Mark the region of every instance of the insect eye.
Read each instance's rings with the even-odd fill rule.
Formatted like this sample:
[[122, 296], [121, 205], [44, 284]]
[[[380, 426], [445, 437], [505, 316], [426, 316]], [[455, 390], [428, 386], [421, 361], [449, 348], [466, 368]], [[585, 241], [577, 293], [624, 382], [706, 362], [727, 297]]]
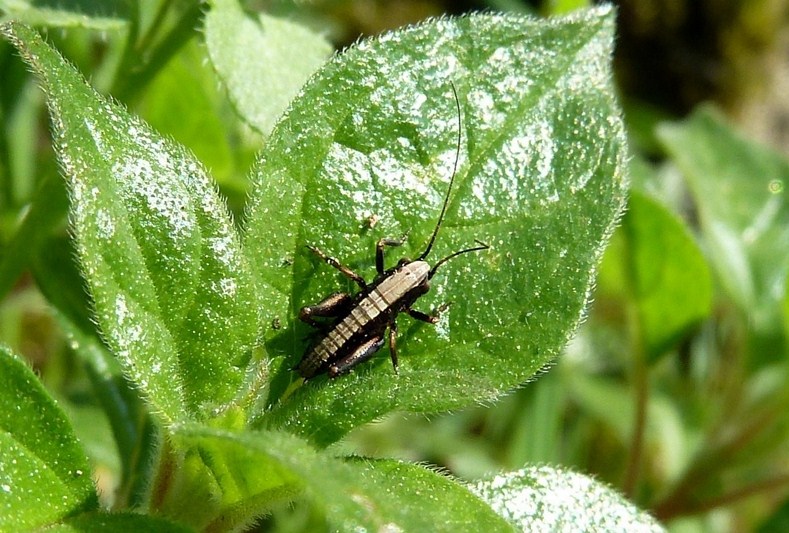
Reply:
[[408, 258], [401, 258], [398, 263], [398, 267], [401, 266], [403, 266], [411, 262]]

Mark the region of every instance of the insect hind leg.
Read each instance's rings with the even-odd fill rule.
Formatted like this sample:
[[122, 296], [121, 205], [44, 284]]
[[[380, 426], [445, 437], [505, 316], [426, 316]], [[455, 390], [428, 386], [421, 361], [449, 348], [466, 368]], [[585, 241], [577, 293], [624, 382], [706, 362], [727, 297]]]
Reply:
[[362, 277], [346, 266], [339, 262], [336, 258], [329, 256], [316, 247], [308, 245], [307, 248], [322, 260], [339, 271], [347, 277], [359, 285], [362, 290], [366, 289], [367, 285], [365, 281]]
[[302, 307], [299, 312], [298, 316], [300, 320], [316, 328], [323, 329], [325, 325], [316, 321], [311, 317], [337, 317], [343, 314], [350, 306], [353, 300], [350, 295], [346, 293], [337, 292], [332, 294], [320, 302], [314, 305]]
[[327, 371], [329, 377], [334, 378], [349, 372], [354, 367], [370, 358], [383, 346], [384, 342], [383, 331], [381, 334], [374, 336], [362, 343], [352, 352], [343, 358], [330, 365]]

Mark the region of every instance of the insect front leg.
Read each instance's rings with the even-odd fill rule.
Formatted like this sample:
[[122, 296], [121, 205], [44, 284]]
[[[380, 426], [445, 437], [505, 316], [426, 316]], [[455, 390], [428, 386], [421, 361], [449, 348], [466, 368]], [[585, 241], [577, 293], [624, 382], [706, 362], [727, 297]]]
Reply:
[[347, 277], [359, 285], [362, 290], [367, 289], [367, 284], [363, 278], [349, 268], [339, 262], [336, 258], [329, 256], [316, 247], [307, 245], [307, 248], [328, 264], [338, 270]]
[[398, 239], [387, 238], [383, 238], [378, 241], [376, 245], [376, 269], [379, 276], [385, 272], [384, 263], [384, 256], [383, 251], [385, 246], [390, 246], [394, 247], [401, 246], [406, 240], [408, 235], [407, 231], [403, 236]]
[[439, 320], [442, 313], [450, 306], [452, 302], [448, 302], [441, 305], [434, 311], [432, 315], [416, 310], [410, 308], [410, 307], [405, 310], [412, 318], [425, 322], [432, 324], [436, 324]]
[[332, 294], [317, 304], [309, 306], [302, 307], [299, 312], [299, 319], [315, 328], [324, 329], [326, 325], [315, 321], [312, 317], [316, 316], [321, 317], [337, 317], [343, 314], [350, 306], [353, 299], [349, 294], [338, 292]]
[[329, 367], [327, 372], [329, 377], [334, 378], [348, 372], [357, 365], [367, 360], [379, 350], [383, 346], [384, 342], [383, 332], [380, 333], [365, 341], [349, 354], [343, 358], [337, 361]]

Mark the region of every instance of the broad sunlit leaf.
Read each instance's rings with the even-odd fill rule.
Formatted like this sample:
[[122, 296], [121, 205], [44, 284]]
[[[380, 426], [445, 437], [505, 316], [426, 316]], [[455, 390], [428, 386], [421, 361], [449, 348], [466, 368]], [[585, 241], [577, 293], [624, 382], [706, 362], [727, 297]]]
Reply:
[[[626, 186], [622, 127], [609, 76], [614, 14], [607, 7], [547, 21], [506, 15], [478, 15], [434, 21], [360, 43], [335, 58], [309, 82], [272, 134], [253, 173], [254, 184], [247, 219], [246, 248], [264, 302], [267, 352], [281, 367], [273, 385], [273, 401], [282, 392], [305, 349], [309, 332], [294, 320], [299, 307], [317, 302], [334, 291], [358, 289], [308, 251], [305, 245], [315, 245], [372, 280], [376, 240], [410, 233], [404, 247], [387, 250], [387, 265], [421, 254], [438, 218], [455, 161], [460, 118], [462, 137], [454, 190], [430, 262], [482, 240], [492, 249], [448, 262], [433, 279], [431, 292], [414, 305], [425, 313], [448, 301], [453, 303], [435, 328], [404, 316], [399, 319], [400, 375], [393, 373], [385, 350], [350, 376], [329, 383], [320, 378], [309, 383], [266, 414], [263, 423], [288, 429], [327, 444], [354, 427], [395, 408], [431, 412], [489, 401], [527, 380], [560, 351], [582, 317], [596, 264], [623, 203]], [[457, 88], [462, 113], [458, 118], [451, 85]]]

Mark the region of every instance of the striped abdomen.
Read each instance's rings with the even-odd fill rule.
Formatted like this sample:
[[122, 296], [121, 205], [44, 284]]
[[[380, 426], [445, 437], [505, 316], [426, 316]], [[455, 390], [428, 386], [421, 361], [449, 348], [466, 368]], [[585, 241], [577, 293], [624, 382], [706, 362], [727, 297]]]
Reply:
[[358, 301], [351, 308], [314, 347], [310, 348], [296, 368], [303, 378], [309, 378], [324, 371], [329, 364], [341, 359], [354, 350], [361, 341], [375, 335], [382, 335], [394, 314], [411, 305], [417, 297], [425, 292], [430, 266], [425, 261], [413, 261], [397, 268], [372, 287], [367, 294], [361, 293], [357, 296]]

